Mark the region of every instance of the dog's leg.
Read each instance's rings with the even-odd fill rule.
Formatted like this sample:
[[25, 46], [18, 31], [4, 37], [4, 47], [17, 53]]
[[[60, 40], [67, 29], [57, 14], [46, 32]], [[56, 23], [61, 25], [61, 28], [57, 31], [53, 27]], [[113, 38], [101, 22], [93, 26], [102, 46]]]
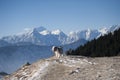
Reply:
[[59, 59], [61, 55], [60, 54], [59, 52]]
[[59, 58], [59, 53], [57, 53], [57, 58]]
[[56, 58], [57, 58], [57, 54], [58, 53], [54, 52]]

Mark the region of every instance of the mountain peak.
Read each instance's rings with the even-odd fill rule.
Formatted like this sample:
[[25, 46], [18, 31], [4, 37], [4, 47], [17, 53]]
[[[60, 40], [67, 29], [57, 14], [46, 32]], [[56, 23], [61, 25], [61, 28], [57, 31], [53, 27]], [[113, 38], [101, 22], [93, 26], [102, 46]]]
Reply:
[[40, 32], [45, 30], [47, 29], [42, 26], [41, 26], [39, 27], [34, 28], [34, 30]]

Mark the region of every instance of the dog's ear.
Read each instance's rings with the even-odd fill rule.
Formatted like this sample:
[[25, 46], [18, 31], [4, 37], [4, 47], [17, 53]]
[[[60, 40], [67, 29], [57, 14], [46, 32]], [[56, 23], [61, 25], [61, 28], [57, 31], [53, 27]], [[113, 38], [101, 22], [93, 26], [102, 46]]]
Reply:
[[53, 52], [55, 47], [55, 46], [53, 46], [52, 49]]
[[54, 47], [54, 51], [57, 51], [58, 47]]

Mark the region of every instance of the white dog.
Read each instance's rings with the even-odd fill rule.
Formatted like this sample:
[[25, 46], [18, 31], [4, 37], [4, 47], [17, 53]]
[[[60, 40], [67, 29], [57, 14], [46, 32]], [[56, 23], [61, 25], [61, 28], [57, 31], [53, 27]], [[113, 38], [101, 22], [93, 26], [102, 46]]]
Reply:
[[62, 47], [58, 47], [54, 46], [53, 45], [52, 50], [54, 53], [56, 57], [57, 58], [61, 58], [59, 57], [63, 54], [63, 50]]

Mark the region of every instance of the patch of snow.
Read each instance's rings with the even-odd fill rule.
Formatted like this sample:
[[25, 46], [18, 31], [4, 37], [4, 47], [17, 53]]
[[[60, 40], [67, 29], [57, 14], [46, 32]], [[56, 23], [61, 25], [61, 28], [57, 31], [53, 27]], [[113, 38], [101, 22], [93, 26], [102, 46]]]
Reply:
[[91, 30], [89, 28], [86, 33], [86, 39], [88, 40], [90, 36], [91, 32]]
[[64, 61], [60, 59], [59, 62], [62, 63]]
[[76, 35], [76, 32], [72, 31], [70, 31], [69, 35]]
[[97, 64], [95, 63], [89, 62], [88, 60], [84, 59], [82, 60], [85, 62], [91, 64]]
[[75, 72], [78, 73], [79, 71], [80, 70], [76, 69]]
[[61, 30], [58, 29], [53, 31], [52, 30], [51, 34], [58, 35], [61, 33]]
[[45, 69], [49, 64], [50, 63], [46, 62], [40, 65], [40, 69], [35, 72], [32, 76], [33, 77], [29, 78], [29, 80], [40, 79], [41, 75], [44, 74], [46, 69]]
[[63, 61], [64, 65], [70, 66], [68, 67], [77, 67], [76, 64], [78, 63], [83, 64], [83, 61], [80, 59], [66, 59], [68, 58], [64, 59], [63, 59], [62, 63]]
[[102, 28], [98, 30], [101, 34], [102, 36], [108, 33], [108, 28], [104, 27], [105, 28]]
[[45, 30], [41, 32], [38, 32], [43, 35], [47, 35], [51, 33], [47, 30]]

